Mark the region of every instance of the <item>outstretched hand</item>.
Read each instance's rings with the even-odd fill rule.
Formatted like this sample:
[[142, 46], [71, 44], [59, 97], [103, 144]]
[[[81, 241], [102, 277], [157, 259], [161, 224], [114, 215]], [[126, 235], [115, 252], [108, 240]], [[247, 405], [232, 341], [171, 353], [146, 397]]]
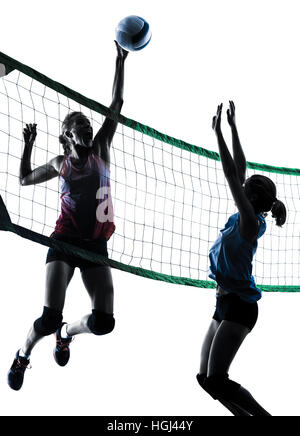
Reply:
[[222, 102], [219, 106], [218, 104], [217, 112], [215, 116], [213, 117], [212, 126], [212, 127], [216, 134], [219, 134], [217, 133], [221, 132], [221, 122], [222, 110], [223, 104]]
[[121, 60], [125, 60], [128, 55], [129, 52], [121, 47], [116, 40], [114, 41], [116, 45], [118, 58], [123, 59]]
[[235, 114], [235, 106], [233, 101], [229, 101], [229, 109], [227, 111], [227, 119], [230, 126], [233, 127], [236, 125]]
[[33, 145], [36, 138], [37, 134], [36, 128], [37, 124], [26, 124], [26, 126], [23, 130], [23, 135], [25, 143], [25, 145]]

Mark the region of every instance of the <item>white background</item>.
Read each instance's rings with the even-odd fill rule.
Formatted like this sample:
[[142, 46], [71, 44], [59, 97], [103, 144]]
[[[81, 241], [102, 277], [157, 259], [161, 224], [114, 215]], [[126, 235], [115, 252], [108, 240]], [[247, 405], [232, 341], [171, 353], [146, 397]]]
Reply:
[[[299, 42], [300, 38], [298, 1], [288, 0], [223, 0], [103, 1], [99, 0], [42, 2], [37, 0], [12, 0], [1, 5], [0, 46], [1, 51], [77, 91], [109, 106], [115, 60], [114, 29], [119, 20], [125, 16], [135, 14], [145, 17], [151, 25], [153, 38], [149, 46], [141, 52], [130, 54], [126, 66], [125, 99], [123, 114], [170, 135], [209, 149], [217, 149], [211, 126], [211, 119], [219, 102], [235, 101], [240, 134], [248, 160], [282, 166], [299, 167], [299, 117], [300, 85]], [[53, 336], [49, 337], [39, 344], [32, 354], [32, 370], [27, 372], [23, 389], [19, 392], [12, 392], [6, 384], [6, 375], [16, 351], [22, 344], [33, 320], [40, 316], [43, 303], [45, 247], [3, 232], [1, 236], [0, 262], [1, 267], [0, 322], [1, 339], [0, 392], [0, 415], [228, 415], [226, 410], [202, 391], [196, 381], [201, 343], [214, 309], [214, 291], [172, 285], [141, 278], [114, 270], [116, 328], [113, 334], [100, 338], [86, 335], [77, 338], [72, 345], [71, 361], [66, 368], [59, 368], [52, 358]], [[231, 378], [240, 382], [274, 415], [299, 415], [300, 409], [298, 394], [300, 388], [298, 336], [299, 324], [299, 294], [264, 294], [260, 306], [260, 316], [256, 328], [246, 340], [232, 367]], [[69, 288], [64, 314], [66, 320], [71, 321], [90, 311], [89, 301], [77, 271]]]

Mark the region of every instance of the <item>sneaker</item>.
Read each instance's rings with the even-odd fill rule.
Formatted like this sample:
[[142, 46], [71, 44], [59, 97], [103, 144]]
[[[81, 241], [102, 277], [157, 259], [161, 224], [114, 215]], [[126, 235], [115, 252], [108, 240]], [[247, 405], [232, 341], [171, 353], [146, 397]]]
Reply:
[[55, 347], [53, 352], [54, 358], [56, 362], [59, 366], [63, 366], [67, 365], [68, 362], [70, 357], [70, 351], [69, 346], [72, 341], [73, 341], [73, 337], [63, 338], [61, 336], [61, 330], [62, 326], [67, 323], [63, 323], [61, 327], [55, 332], [56, 342], [56, 347]]
[[8, 374], [8, 383], [11, 389], [16, 390], [16, 391], [20, 390], [23, 384], [25, 370], [30, 367], [31, 369], [30, 362], [26, 357], [23, 357], [19, 356], [20, 349], [18, 351]]

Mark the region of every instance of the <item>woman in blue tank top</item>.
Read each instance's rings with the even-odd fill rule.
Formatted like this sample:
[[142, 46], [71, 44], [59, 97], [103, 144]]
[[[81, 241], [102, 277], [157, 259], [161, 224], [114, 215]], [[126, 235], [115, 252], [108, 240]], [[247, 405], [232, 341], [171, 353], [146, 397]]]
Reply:
[[276, 198], [276, 185], [268, 178], [261, 175], [254, 175], [245, 181], [246, 167], [246, 160], [240, 143], [235, 120], [235, 104], [230, 100], [230, 107], [227, 111], [227, 118], [232, 132], [233, 158], [231, 155], [224, 140], [221, 129], [222, 104], [218, 106], [217, 113], [213, 120], [213, 129], [216, 133], [223, 170], [239, 212], [230, 217], [218, 238], [209, 251], [210, 265], [210, 277], [217, 282], [217, 297], [216, 310], [202, 347], [200, 370], [197, 379], [202, 388], [214, 398], [218, 400], [236, 416], [269, 416], [270, 414], [260, 406], [246, 389], [229, 379], [228, 374], [231, 363], [244, 340], [256, 323], [258, 315], [257, 301], [261, 298], [261, 291], [257, 288], [252, 272], [252, 261], [257, 248], [257, 241], [266, 232], [266, 224], [265, 220], [266, 212], [270, 211], [275, 219], [278, 226], [282, 226], [286, 220], [286, 209], [283, 203]]

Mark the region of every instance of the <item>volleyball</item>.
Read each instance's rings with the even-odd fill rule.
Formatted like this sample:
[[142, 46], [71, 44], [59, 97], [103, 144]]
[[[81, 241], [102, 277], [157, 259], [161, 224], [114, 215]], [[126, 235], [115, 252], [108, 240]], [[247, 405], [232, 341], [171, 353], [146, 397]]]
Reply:
[[142, 49], [146, 47], [150, 41], [152, 34], [148, 22], [144, 19], [138, 16], [130, 15], [121, 20], [118, 25], [116, 29], [116, 39], [119, 45], [126, 50], [131, 51], [137, 51]]

